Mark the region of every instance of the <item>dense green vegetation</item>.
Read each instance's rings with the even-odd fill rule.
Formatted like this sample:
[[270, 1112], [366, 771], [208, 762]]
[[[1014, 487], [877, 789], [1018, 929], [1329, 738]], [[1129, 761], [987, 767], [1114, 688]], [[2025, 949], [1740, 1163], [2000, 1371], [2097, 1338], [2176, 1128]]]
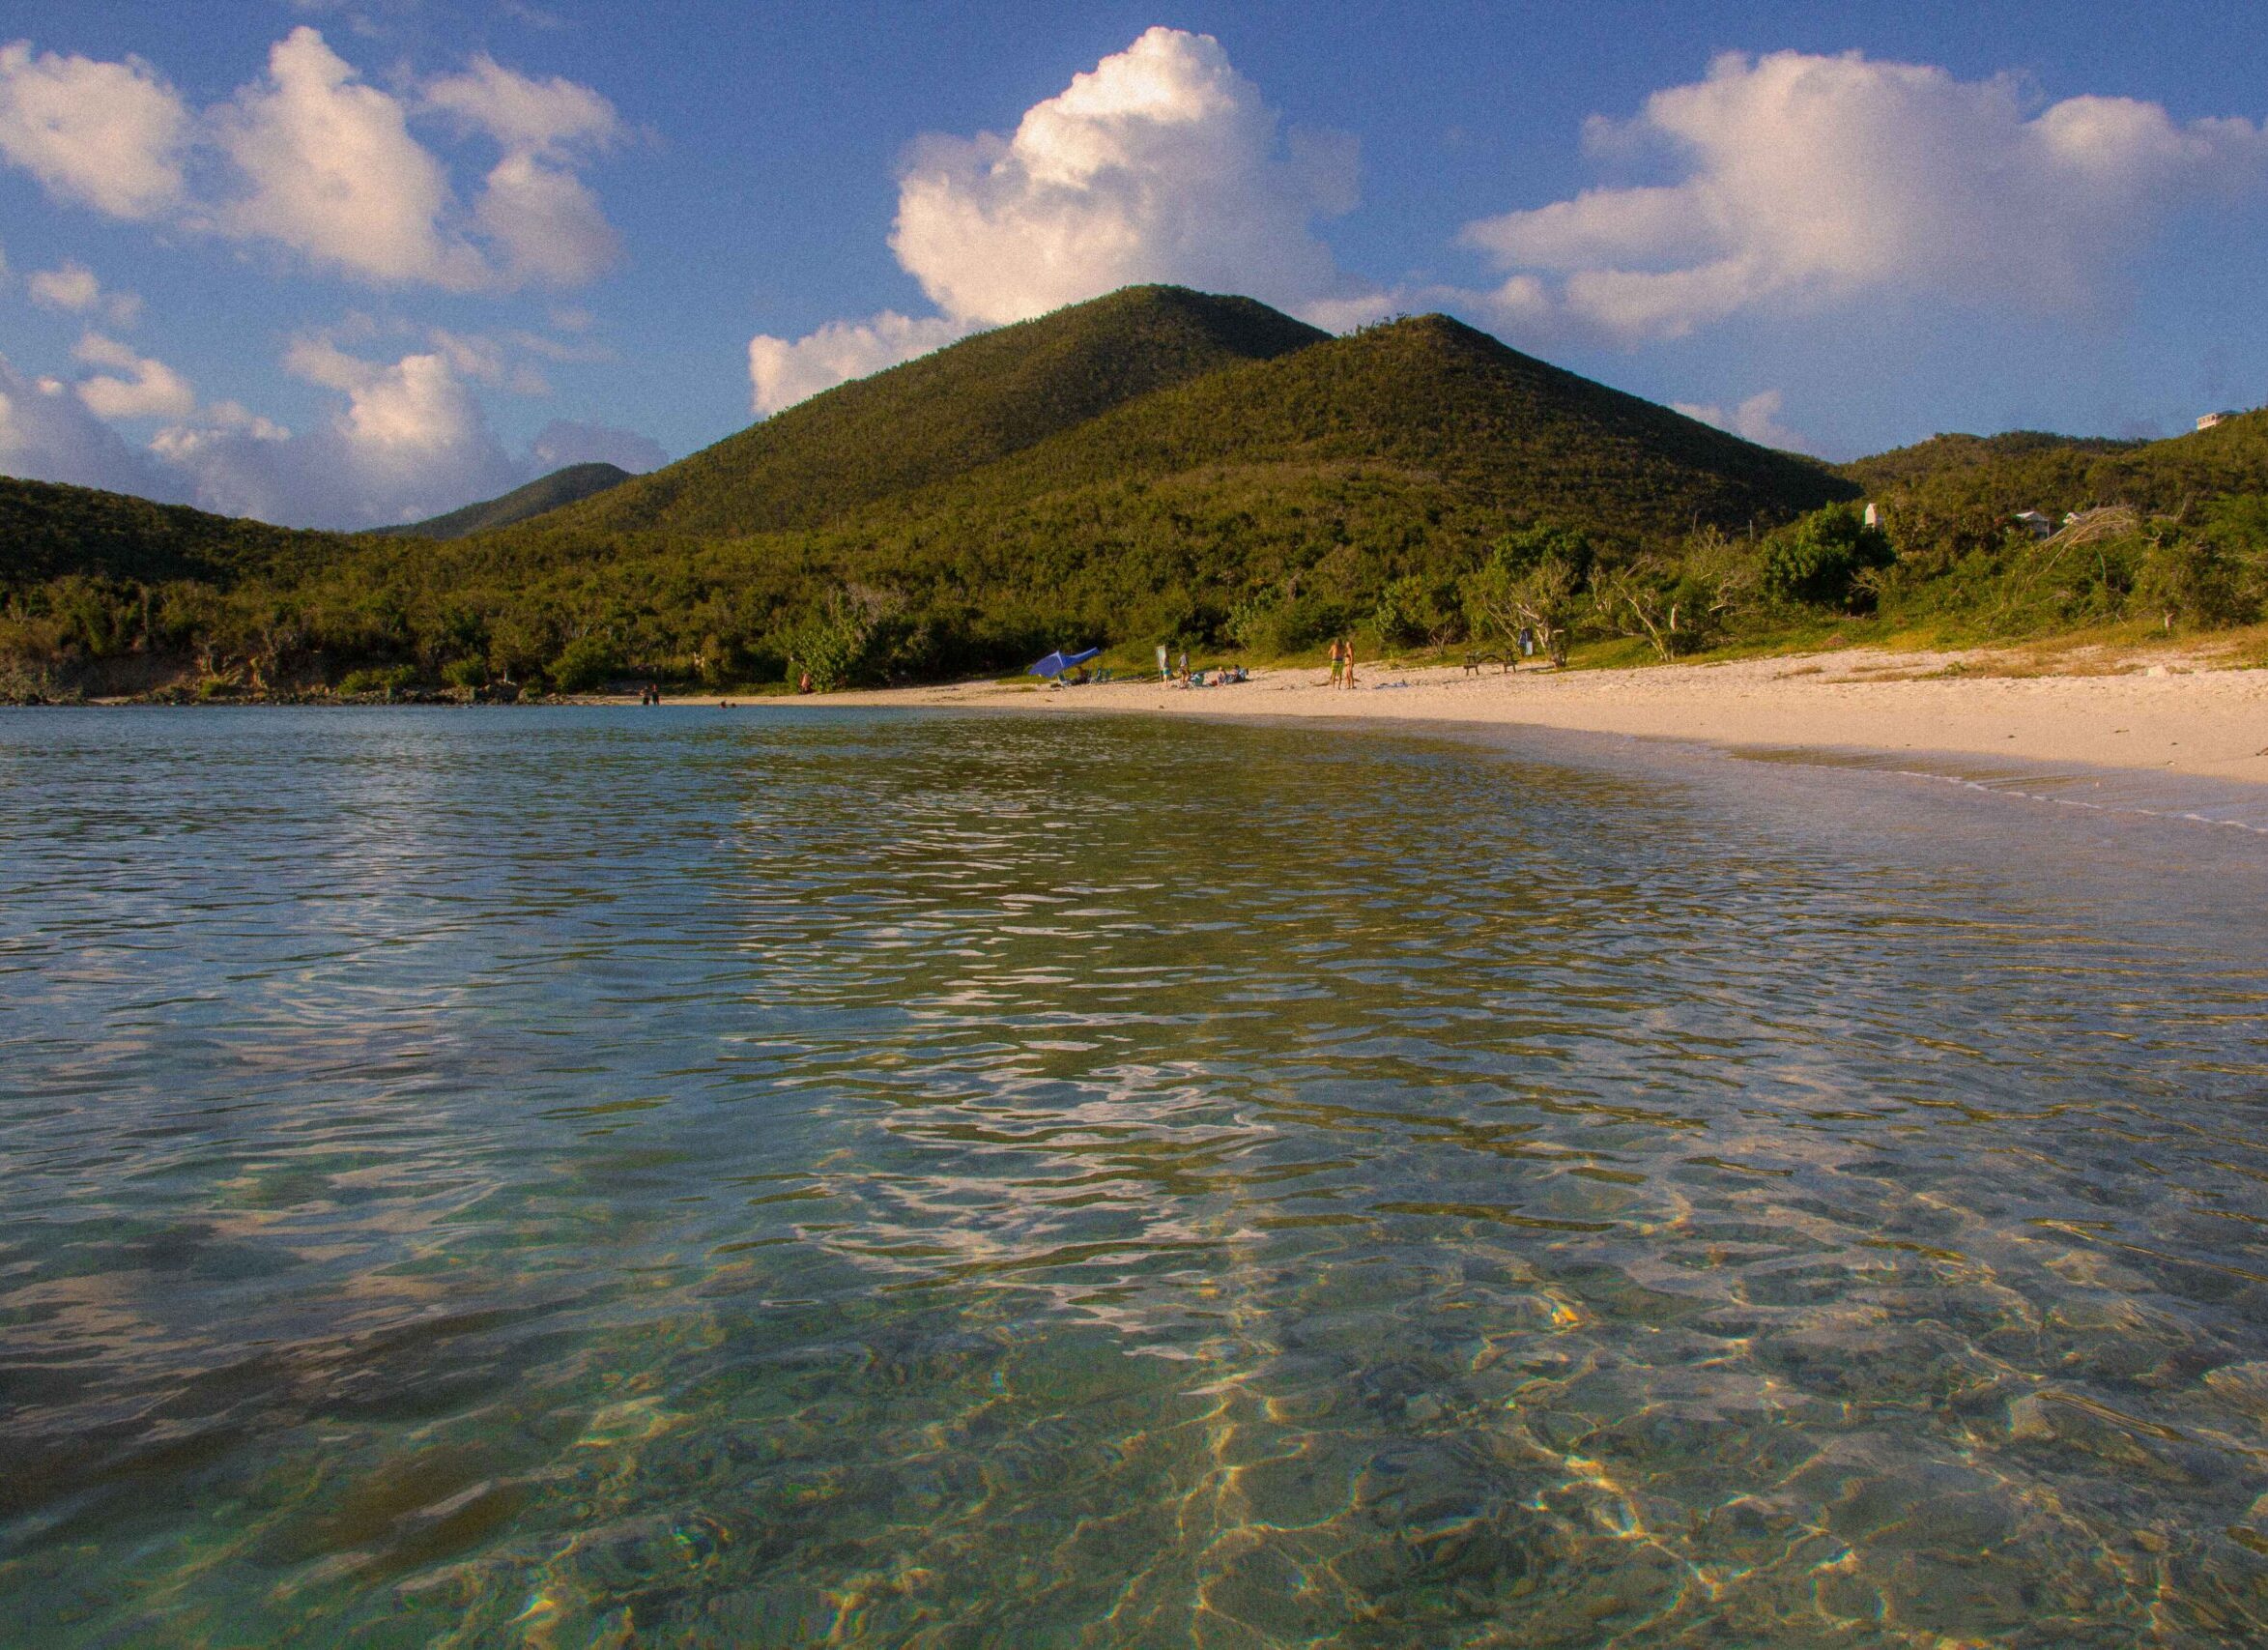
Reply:
[[643, 532], [709, 538], [815, 527], [868, 505], [958, 477], [1022, 450], [1127, 402], [1236, 363], [1278, 357], [1323, 340], [1327, 334], [1252, 301], [1153, 286], [1133, 288], [1032, 321], [999, 329], [802, 403], [545, 524], [547, 532], [574, 540]]
[[495, 499], [478, 502], [420, 522], [374, 531], [380, 536], [412, 536], [441, 539], [456, 538], [514, 524], [595, 495], [631, 478], [631, 473], [606, 462], [589, 462], [563, 467]]
[[[1249, 301], [1143, 287], [977, 338], [807, 402], [669, 468], [525, 521], [449, 540], [291, 533], [72, 488], [0, 481], [0, 693], [148, 687], [170, 660], [213, 694], [307, 686], [591, 689], [629, 676], [711, 686], [779, 680], [806, 669], [822, 684], [1011, 668], [1058, 644], [1145, 647], [1161, 639], [1279, 656], [1351, 630], [1371, 647], [1502, 646], [1527, 628], [1553, 653], [1585, 636], [1630, 636], [1661, 656], [1855, 623], [1926, 624], [1954, 639], [2021, 635], [2137, 617], [2169, 627], [2251, 622], [2268, 598], [2268, 414], [2164, 443], [1948, 436], [1837, 470], [1752, 444], [1523, 356], [1443, 316], [1416, 317], [1334, 339]], [[2078, 519], [2042, 543], [2011, 520], [2023, 508]]]
[[0, 585], [14, 592], [60, 576], [86, 575], [143, 584], [194, 580], [223, 586], [266, 578], [288, 582], [307, 575], [335, 557], [342, 542], [337, 535], [288, 530], [110, 492], [0, 477]]

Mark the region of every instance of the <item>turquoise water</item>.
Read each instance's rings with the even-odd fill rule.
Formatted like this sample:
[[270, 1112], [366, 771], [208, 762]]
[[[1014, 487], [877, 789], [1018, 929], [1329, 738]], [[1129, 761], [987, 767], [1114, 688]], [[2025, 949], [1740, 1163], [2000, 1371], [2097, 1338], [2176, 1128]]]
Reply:
[[1126, 722], [627, 709], [546, 712], [18, 712], [0, 723], [0, 1636], [25, 1644], [1731, 1645], [2222, 1645], [2268, 1631], [2268, 839], [2178, 822], [2062, 809], [1901, 778], [1570, 741], [1504, 743]]

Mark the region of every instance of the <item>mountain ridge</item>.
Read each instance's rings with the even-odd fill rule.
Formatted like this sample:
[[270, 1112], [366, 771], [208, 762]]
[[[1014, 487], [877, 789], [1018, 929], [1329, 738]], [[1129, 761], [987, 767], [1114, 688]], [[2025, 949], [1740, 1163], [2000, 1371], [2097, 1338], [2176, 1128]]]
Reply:
[[1325, 339], [1329, 335], [1247, 298], [1195, 293], [1179, 287], [1142, 286], [976, 335], [783, 410], [567, 516], [556, 525], [591, 534], [647, 530], [724, 536], [816, 527], [847, 509], [990, 463], [1122, 403], [1236, 361], [1278, 355]]
[[451, 539], [510, 525], [581, 501], [632, 479], [634, 474], [609, 462], [590, 461], [561, 467], [496, 498], [474, 502], [420, 521], [402, 525], [363, 530], [374, 536]]

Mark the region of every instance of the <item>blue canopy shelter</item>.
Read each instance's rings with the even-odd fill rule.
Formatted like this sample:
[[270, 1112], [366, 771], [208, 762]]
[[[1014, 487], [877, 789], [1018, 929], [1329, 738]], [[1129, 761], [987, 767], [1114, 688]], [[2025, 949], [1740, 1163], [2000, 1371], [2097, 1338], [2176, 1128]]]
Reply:
[[1066, 653], [1059, 650], [1050, 653], [1028, 668], [1027, 674], [1050, 679], [1056, 678], [1097, 656], [1102, 651], [1099, 647], [1074, 653]]

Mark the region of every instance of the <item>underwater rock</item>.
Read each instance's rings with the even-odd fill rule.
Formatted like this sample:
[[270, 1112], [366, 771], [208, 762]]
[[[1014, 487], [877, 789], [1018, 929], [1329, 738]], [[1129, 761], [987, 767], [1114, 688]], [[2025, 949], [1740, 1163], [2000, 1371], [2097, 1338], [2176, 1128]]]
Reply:
[[2206, 1374], [2203, 1378], [2206, 1386], [2226, 1404], [2257, 1420], [2268, 1420], [2268, 1362], [2255, 1362], [2225, 1365]]
[[2008, 1435], [2013, 1443], [2050, 1445], [2088, 1455], [2116, 1467], [2164, 1479], [2190, 1481], [2193, 1475], [2165, 1452], [2091, 1405], [2084, 1405], [2052, 1395], [2031, 1392], [2009, 1404]]

